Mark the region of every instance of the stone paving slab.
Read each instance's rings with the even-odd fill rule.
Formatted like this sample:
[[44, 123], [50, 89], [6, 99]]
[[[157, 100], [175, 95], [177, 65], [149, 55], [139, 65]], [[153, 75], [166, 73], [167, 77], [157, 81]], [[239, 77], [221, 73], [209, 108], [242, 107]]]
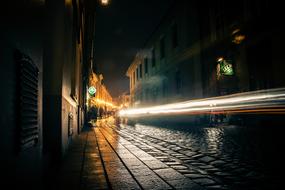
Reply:
[[[141, 151], [136, 146], [132, 146], [131, 147], [129, 143], [124, 143], [125, 147], [122, 145], [114, 143], [116, 141], [113, 136], [109, 134], [105, 131], [103, 129], [99, 130], [98, 128], [95, 129], [96, 133], [96, 134], [102, 132], [106, 138], [107, 141], [114, 146], [114, 145], [120, 148], [118, 152], [114, 150], [122, 160], [126, 167], [143, 189], [173, 189], [172, 187], [168, 185], [165, 181], [155, 174], [146, 164], [141, 161], [138, 157], [140, 154], [142, 157]], [[149, 161], [152, 161], [156, 158], [154, 158], [149, 155], [145, 154], [144, 157], [147, 157], [153, 159]], [[138, 155], [134, 154], [138, 152]]]
[[[131, 152], [134, 156], [139, 159], [134, 162], [138, 163], [142, 163], [143, 165], [135, 167], [131, 165], [129, 170], [134, 174], [136, 179], [142, 180], [140, 183], [144, 189], [150, 189], [150, 186], [144, 186], [149, 185], [152, 180], [152, 189], [162, 189], [157, 187], [163, 187], [163, 189], [170, 189], [168, 188], [177, 189], [205, 189], [200, 185], [199, 185], [190, 179], [184, 176], [161, 161], [157, 158], [161, 158], [165, 159], [166, 154], [156, 150], [152, 153], [158, 157], [154, 157], [153, 155], [142, 150], [140, 144], [144, 147], [153, 148], [152, 146], [145, 146], [143, 142], [137, 142], [135, 147], [134, 144], [130, 143], [129, 139], [127, 140], [109, 127], [110, 126], [101, 126], [100, 129], [103, 133], [109, 142], [114, 142], [113, 136], [115, 136], [120, 139], [119, 142], [123, 142], [125, 148]], [[144, 171], [150, 171], [152, 174], [142, 177], [137, 175], [137, 169], [144, 169]], [[164, 184], [159, 184], [162, 179], [166, 183]], [[121, 155], [124, 161], [126, 155]], [[116, 146], [121, 148], [121, 144]], [[125, 165], [130, 165], [127, 161]], [[168, 173], [163, 174], [164, 170]], [[153, 180], [161, 178], [161, 180]], [[153, 184], [154, 181], [156, 185]], [[139, 168], [143, 166], [143, 168]], [[168, 184], [168, 186], [164, 185]], [[130, 160], [125, 160], [128, 161]]]
[[[107, 142], [105, 138], [98, 128], [95, 128], [96, 138], [97, 136], [100, 151], [106, 172], [109, 183], [110, 182], [112, 189], [141, 189], [139, 184], [138, 184], [136, 180], [128, 170], [118, 156], [116, 152], [112, 149], [111, 145]], [[116, 143], [115, 140], [114, 143]]]
[[[137, 148], [148, 146], [150, 150], [145, 152], [151, 155], [163, 162], [167, 166], [172, 168], [176, 171], [183, 175], [187, 178], [191, 179], [191, 183], [195, 182], [205, 187], [208, 189], [208, 187], [216, 185], [218, 186], [220, 181], [213, 176], [210, 177], [207, 173], [211, 171], [214, 172], [221, 171], [208, 163], [215, 160], [214, 158], [207, 155], [203, 154], [198, 151], [193, 154], [193, 150], [186, 149], [185, 147], [175, 148], [178, 146], [174, 144], [170, 144], [167, 142], [160, 142], [159, 139], [155, 139], [151, 137], [145, 138], [145, 136], [141, 139], [141, 135], [137, 134], [132, 131], [128, 130], [121, 131], [117, 130], [117, 133], [124, 138], [135, 144], [139, 142], [142, 144]], [[210, 180], [196, 180], [198, 175], [201, 179], [206, 177]], [[115, 129], [116, 127], [110, 127]], [[164, 157], [160, 156], [164, 154]], [[191, 173], [193, 175], [187, 175]]]
[[80, 189], [84, 190], [95, 189], [109, 189], [101, 160], [100, 159], [100, 154], [98, 148], [97, 142], [93, 130], [87, 129], [80, 134], [77, 138], [73, 139], [72, 145], [70, 147], [64, 160], [61, 168], [56, 178], [57, 178], [55, 183], [59, 182], [54, 189], [63, 189], [76, 190]]
[[[78, 138], [74, 141], [67, 155], [58, 177], [59, 185], [59, 189], [78, 189], [82, 190], [97, 189], [152, 189], [156, 190], [161, 189], [183, 189], [200, 190], [205, 188], [190, 178], [176, 170], [186, 168], [174, 157], [169, 160], [169, 154], [161, 151], [168, 151], [169, 149], [161, 147], [166, 143], [163, 142], [155, 147], [146, 140], [138, 141], [136, 137], [132, 137], [132, 140], [126, 138], [115, 131], [107, 125], [99, 125], [80, 134]], [[168, 165], [166, 161], [177, 164], [172, 165]], [[143, 134], [138, 137], [143, 139]], [[213, 188], [218, 187], [211, 184]], [[174, 151], [170, 153], [178, 153]], [[176, 169], [171, 167], [176, 166]], [[180, 154], [176, 156], [182, 156]]]

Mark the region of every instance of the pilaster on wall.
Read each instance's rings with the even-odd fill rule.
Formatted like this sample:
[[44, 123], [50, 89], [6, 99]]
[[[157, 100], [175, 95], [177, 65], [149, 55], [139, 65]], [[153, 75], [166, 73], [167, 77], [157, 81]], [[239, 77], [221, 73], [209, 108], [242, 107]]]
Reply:
[[61, 158], [62, 154], [62, 140], [61, 136], [62, 132], [62, 127], [61, 118], [62, 114], [61, 110], [62, 104], [62, 88], [63, 64], [65, 61], [65, 20], [65, 0], [50, 0], [46, 2], [46, 15], [45, 38], [44, 55], [43, 62], [44, 60], [43, 73], [43, 136], [43, 142], [44, 154], [49, 161], [56, 161]]

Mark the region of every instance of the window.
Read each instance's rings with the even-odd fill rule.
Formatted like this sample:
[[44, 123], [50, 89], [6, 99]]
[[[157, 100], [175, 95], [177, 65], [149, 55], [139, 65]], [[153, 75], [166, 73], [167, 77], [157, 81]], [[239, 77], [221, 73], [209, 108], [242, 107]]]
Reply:
[[135, 70], [133, 73], [133, 85], [135, 85]]
[[37, 146], [39, 137], [38, 108], [38, 98], [39, 84], [38, 86], [39, 80], [39, 69], [30, 57], [21, 53], [18, 49], [15, 53], [16, 62], [19, 66], [19, 76], [18, 80], [19, 86], [19, 95], [17, 100], [19, 109], [19, 124], [16, 130], [19, 135], [17, 141], [18, 139], [17, 149], [20, 151], [25, 150], [29, 148]]
[[156, 62], [155, 55], [156, 57], [155, 53], [155, 49], [153, 47], [152, 52], [152, 67], [155, 67], [156, 66]]
[[163, 85], [162, 89], [163, 93], [162, 91], [163, 94], [163, 97], [166, 97], [167, 95], [167, 81], [165, 80], [163, 80]]
[[216, 34], [217, 38], [220, 38], [224, 36], [224, 25], [225, 27], [224, 20], [225, 16], [224, 16], [221, 14], [217, 15], [216, 16]]
[[157, 102], [156, 101], [158, 97], [158, 89], [156, 86], [152, 91], [153, 99], [152, 97], [153, 102]]
[[175, 78], [176, 88], [176, 92], [178, 95], [181, 91], [182, 85], [181, 77], [181, 73], [178, 69], [175, 74]]
[[139, 76], [139, 72], [137, 67], [136, 72], [136, 78], [138, 82]]
[[144, 62], [145, 70], [145, 74], [149, 73], [148, 72], [148, 59], [149, 58], [145, 57]]
[[139, 77], [142, 78], [142, 64], [140, 64], [139, 67]]
[[160, 57], [162, 60], [165, 56], [165, 37], [162, 37], [160, 40]]
[[223, 5], [221, 1], [218, 1], [216, 5], [215, 6], [214, 11], [215, 9], [214, 16], [216, 17], [214, 17], [216, 38], [218, 39], [223, 37], [224, 36], [225, 24], [225, 19], [227, 18], [225, 13], [225, 9], [223, 9]]
[[147, 88], [145, 92], [145, 101], [148, 102], [149, 98], [149, 89]]
[[176, 48], [178, 45], [178, 37], [177, 24], [175, 24], [177, 23], [173, 24], [171, 29], [172, 35], [172, 48]]

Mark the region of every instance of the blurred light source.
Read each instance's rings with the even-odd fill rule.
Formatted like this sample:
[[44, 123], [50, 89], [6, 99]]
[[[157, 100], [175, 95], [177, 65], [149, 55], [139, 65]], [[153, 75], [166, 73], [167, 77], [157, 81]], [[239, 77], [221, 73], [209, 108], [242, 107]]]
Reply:
[[217, 62], [221, 62], [225, 59], [223, 57], [219, 57], [217, 60]]
[[103, 6], [107, 6], [108, 5], [110, 1], [108, 0], [100, 0], [100, 1]]
[[72, 0], [65, 0], [65, 4], [68, 6], [71, 6], [72, 4]]
[[235, 44], [241, 44], [243, 40], [244, 42], [245, 38], [245, 35], [244, 35], [238, 34], [240, 35], [235, 35], [233, 41]]
[[246, 36], [243, 34], [242, 34], [240, 29], [238, 28], [234, 30], [233, 29], [232, 35], [233, 39], [232, 42], [236, 44], [240, 44], [245, 40]]

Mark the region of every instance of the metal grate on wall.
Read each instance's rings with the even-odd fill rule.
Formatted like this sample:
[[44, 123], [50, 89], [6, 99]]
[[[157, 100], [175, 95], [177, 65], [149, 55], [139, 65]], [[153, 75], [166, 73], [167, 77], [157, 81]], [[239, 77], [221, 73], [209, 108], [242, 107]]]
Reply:
[[68, 136], [72, 136], [73, 134], [73, 114], [70, 112], [68, 115]]
[[16, 96], [19, 96], [19, 120], [18, 124], [19, 144], [20, 150], [26, 149], [37, 145], [39, 137], [38, 113], [38, 85], [39, 71], [37, 67], [29, 57], [18, 52], [17, 55], [17, 61], [20, 67], [19, 74], [19, 94]]

